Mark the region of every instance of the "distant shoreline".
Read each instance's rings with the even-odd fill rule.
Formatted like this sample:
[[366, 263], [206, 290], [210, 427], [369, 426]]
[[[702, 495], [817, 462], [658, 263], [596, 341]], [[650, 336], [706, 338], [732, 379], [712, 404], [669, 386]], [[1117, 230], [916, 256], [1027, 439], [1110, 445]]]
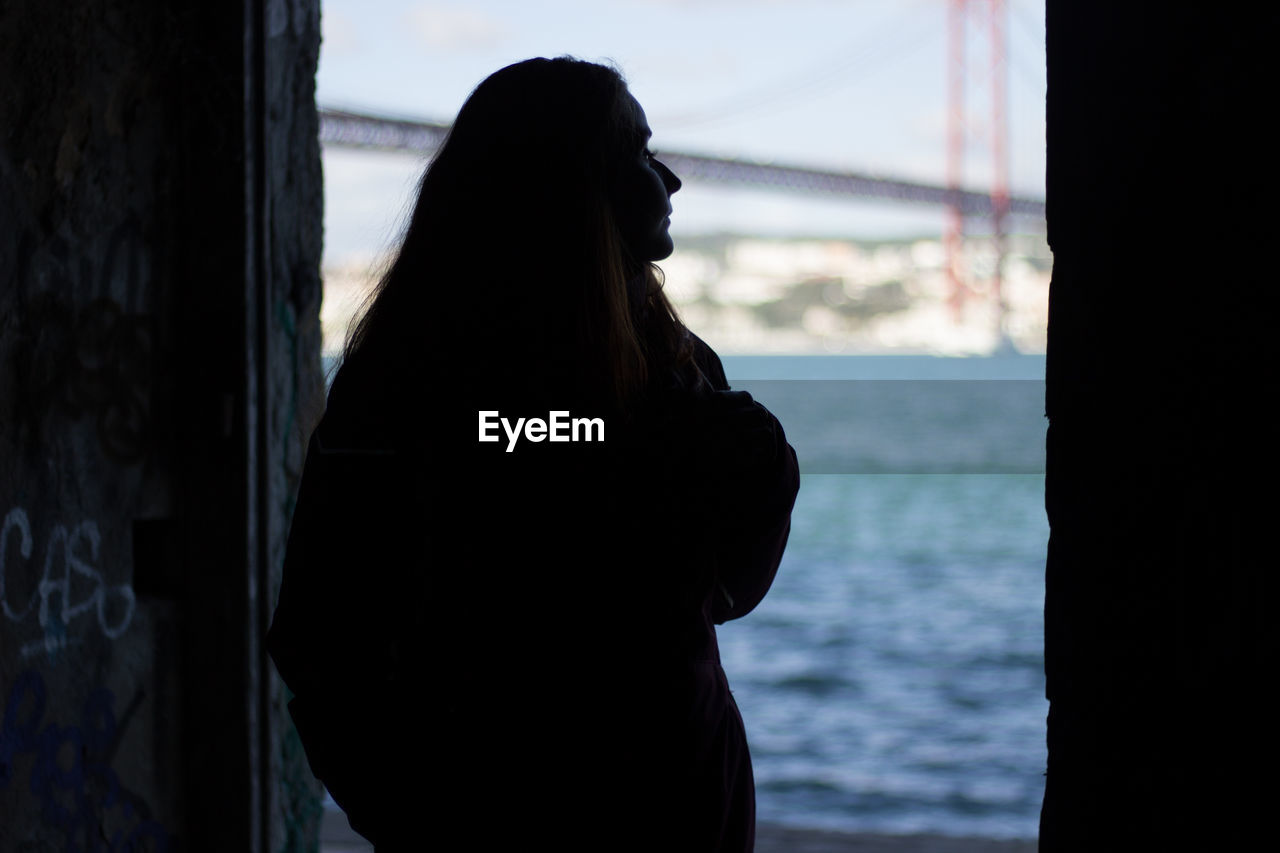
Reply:
[[[794, 379], [799, 380], [1017, 380], [1040, 381], [1044, 379], [1046, 356], [1040, 353], [975, 356], [887, 353], [849, 354], [822, 354], [763, 353], [759, 354], [720, 354], [729, 381]], [[340, 354], [322, 355], [322, 367], [328, 383], [340, 362]]]
[[729, 381], [770, 380], [784, 379], [795, 380], [1019, 380], [1040, 381], [1044, 380], [1046, 359], [1045, 354], [1008, 354], [981, 356], [883, 353], [879, 354], [761, 354], [720, 356]]

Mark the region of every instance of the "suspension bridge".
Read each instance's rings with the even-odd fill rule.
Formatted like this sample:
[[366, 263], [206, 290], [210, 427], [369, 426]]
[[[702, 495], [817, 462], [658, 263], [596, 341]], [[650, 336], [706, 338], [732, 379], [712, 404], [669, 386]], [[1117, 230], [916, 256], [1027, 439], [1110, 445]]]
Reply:
[[[958, 319], [964, 300], [976, 294], [972, 271], [967, 269], [961, 249], [968, 219], [988, 219], [997, 259], [990, 276], [992, 297], [998, 309], [1000, 329], [1004, 326], [1003, 263], [1009, 223], [1018, 219], [1035, 230], [1043, 229], [1046, 213], [1045, 199], [1010, 194], [1007, 98], [1007, 0], [947, 0], [947, 119], [945, 184], [932, 184], [889, 176], [667, 150], [654, 152], [683, 180], [764, 189], [808, 195], [822, 195], [944, 207], [948, 215], [942, 238], [952, 294], [950, 301]], [[409, 120], [340, 109], [320, 109], [320, 142], [339, 147], [431, 154], [444, 142], [450, 126], [438, 122]], [[989, 114], [980, 119], [966, 102], [971, 66], [966, 54], [971, 29], [984, 30], [988, 42], [987, 63], [981, 84], [988, 92]], [[983, 127], [991, 148], [993, 172], [989, 190], [983, 191], [963, 187], [964, 158], [972, 132]]]
[[[657, 156], [684, 180], [787, 191], [799, 194], [818, 194], [944, 206], [957, 209], [966, 217], [994, 216], [997, 205], [991, 193], [860, 173], [671, 151], [656, 151]], [[320, 109], [320, 141], [326, 145], [367, 150], [432, 153], [442, 144], [450, 126], [444, 123], [384, 117], [350, 110]], [[1033, 197], [1010, 196], [1005, 211], [1008, 216], [1042, 221], [1045, 214], [1045, 201]]]

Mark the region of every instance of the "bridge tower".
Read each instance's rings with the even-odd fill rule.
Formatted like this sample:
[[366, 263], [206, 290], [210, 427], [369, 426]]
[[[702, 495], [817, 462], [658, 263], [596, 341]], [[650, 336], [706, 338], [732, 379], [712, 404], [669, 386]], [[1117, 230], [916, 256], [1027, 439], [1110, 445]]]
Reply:
[[[1002, 343], [1007, 339], [1005, 327], [1006, 306], [1003, 294], [1002, 272], [1005, 253], [1005, 224], [1009, 209], [1008, 122], [1006, 108], [1007, 84], [1005, 33], [1006, 0], [948, 0], [948, 76], [947, 185], [952, 197], [947, 206], [948, 213], [944, 236], [947, 268], [951, 286], [951, 306], [958, 322], [961, 318], [965, 300], [975, 294], [973, 271], [965, 266], [964, 255], [965, 211], [961, 194], [966, 151], [973, 136], [985, 136], [990, 148], [992, 167], [990, 181], [992, 239], [995, 259], [990, 281], [991, 296], [996, 308], [999, 339]], [[981, 29], [985, 24], [990, 43], [988, 68], [973, 82], [988, 92], [989, 110], [986, 122], [966, 110], [966, 96], [970, 81], [965, 58], [970, 29]]]

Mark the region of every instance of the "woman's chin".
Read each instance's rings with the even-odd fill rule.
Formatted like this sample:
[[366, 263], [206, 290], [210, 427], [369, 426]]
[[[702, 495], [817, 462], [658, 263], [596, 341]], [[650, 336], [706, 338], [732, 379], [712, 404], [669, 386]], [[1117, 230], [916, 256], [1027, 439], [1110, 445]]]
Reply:
[[659, 261], [668, 258], [674, 251], [674, 242], [669, 234], [664, 233], [660, 239], [655, 243], [654, 250], [651, 254], [651, 261]]

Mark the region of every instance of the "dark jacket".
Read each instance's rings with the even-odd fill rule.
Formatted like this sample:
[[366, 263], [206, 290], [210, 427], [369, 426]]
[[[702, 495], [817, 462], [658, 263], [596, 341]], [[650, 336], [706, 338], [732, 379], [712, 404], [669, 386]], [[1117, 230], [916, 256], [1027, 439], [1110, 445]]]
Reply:
[[797, 459], [776, 419], [744, 392], [730, 392], [719, 358], [698, 339], [696, 361], [711, 388], [659, 382], [632, 423], [606, 423], [604, 442], [509, 442], [478, 443], [474, 406], [490, 405], [478, 397], [445, 394], [440, 403], [407, 413], [366, 390], [381, 384], [344, 367], [335, 380], [324, 419], [312, 437], [293, 521], [279, 600], [267, 649], [295, 697], [289, 705], [312, 766], [356, 829], [384, 849], [426, 849], [444, 835], [465, 833], [479, 850], [549, 837], [557, 849], [750, 850], [754, 831], [754, 790], [744, 729], [720, 665], [713, 625], [750, 613], [770, 587], [787, 540], [798, 483]]

